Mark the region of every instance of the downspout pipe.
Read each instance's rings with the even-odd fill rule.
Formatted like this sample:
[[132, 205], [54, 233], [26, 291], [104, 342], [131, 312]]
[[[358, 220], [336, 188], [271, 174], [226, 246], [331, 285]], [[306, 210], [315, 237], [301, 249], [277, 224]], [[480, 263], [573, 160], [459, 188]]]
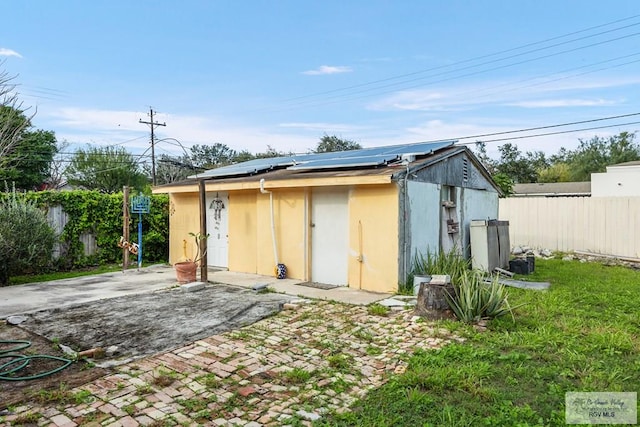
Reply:
[[269, 194], [270, 198], [270, 209], [271, 229], [273, 248], [276, 267], [279, 263], [279, 258], [277, 248], [275, 229], [274, 211], [273, 202], [273, 192], [264, 189], [265, 180], [263, 177], [260, 181], [260, 192], [263, 194]]

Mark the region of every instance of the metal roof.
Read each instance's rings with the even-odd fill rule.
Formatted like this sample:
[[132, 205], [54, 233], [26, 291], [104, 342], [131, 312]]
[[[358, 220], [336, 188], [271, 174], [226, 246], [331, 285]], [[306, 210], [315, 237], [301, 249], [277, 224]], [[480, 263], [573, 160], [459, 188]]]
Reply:
[[515, 184], [513, 189], [514, 193], [513, 196], [545, 196], [549, 197], [554, 196], [589, 196], [591, 193], [591, 182], [560, 182], [556, 183], [531, 183]]
[[286, 168], [293, 171], [304, 171], [349, 168], [374, 167], [390, 164], [401, 161], [403, 156], [412, 155], [419, 156], [428, 155], [453, 145], [457, 141], [440, 141], [438, 142], [427, 142], [368, 148], [356, 150], [298, 155], [257, 159], [209, 170], [203, 173], [188, 177], [201, 179], [253, 175], [278, 169]]

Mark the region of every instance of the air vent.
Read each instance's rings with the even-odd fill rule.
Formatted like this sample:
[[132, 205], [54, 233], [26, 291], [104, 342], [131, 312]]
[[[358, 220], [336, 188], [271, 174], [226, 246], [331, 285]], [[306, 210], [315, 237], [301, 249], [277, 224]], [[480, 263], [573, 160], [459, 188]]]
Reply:
[[463, 173], [463, 182], [468, 182], [469, 176], [468, 158], [463, 158], [462, 175]]

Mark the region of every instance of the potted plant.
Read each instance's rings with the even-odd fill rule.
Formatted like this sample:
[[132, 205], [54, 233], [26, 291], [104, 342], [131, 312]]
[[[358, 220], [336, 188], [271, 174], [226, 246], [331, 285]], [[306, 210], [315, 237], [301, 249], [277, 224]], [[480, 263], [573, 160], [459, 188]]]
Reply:
[[193, 259], [188, 259], [186, 252], [187, 241], [183, 239], [183, 261], [174, 263], [174, 267], [176, 271], [177, 279], [180, 284], [184, 284], [194, 282], [196, 281], [197, 268], [202, 257], [206, 252], [207, 249], [206, 242], [208, 235], [203, 235], [200, 233], [190, 233], [188, 234], [194, 238], [196, 246], [196, 253]]

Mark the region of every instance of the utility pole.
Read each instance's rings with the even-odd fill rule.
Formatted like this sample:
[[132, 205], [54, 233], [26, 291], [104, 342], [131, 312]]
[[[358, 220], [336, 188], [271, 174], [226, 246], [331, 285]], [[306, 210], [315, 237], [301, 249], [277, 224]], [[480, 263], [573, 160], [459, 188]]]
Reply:
[[166, 126], [166, 123], [154, 122], [154, 112], [151, 106], [149, 115], [150, 117], [150, 121], [144, 121], [140, 118], [139, 123], [140, 123], [149, 125], [151, 130], [151, 146], [152, 168], [152, 182], [155, 187], [156, 184], [156, 179], [155, 156], [155, 152], [154, 148], [155, 142], [154, 129], [158, 126]]

